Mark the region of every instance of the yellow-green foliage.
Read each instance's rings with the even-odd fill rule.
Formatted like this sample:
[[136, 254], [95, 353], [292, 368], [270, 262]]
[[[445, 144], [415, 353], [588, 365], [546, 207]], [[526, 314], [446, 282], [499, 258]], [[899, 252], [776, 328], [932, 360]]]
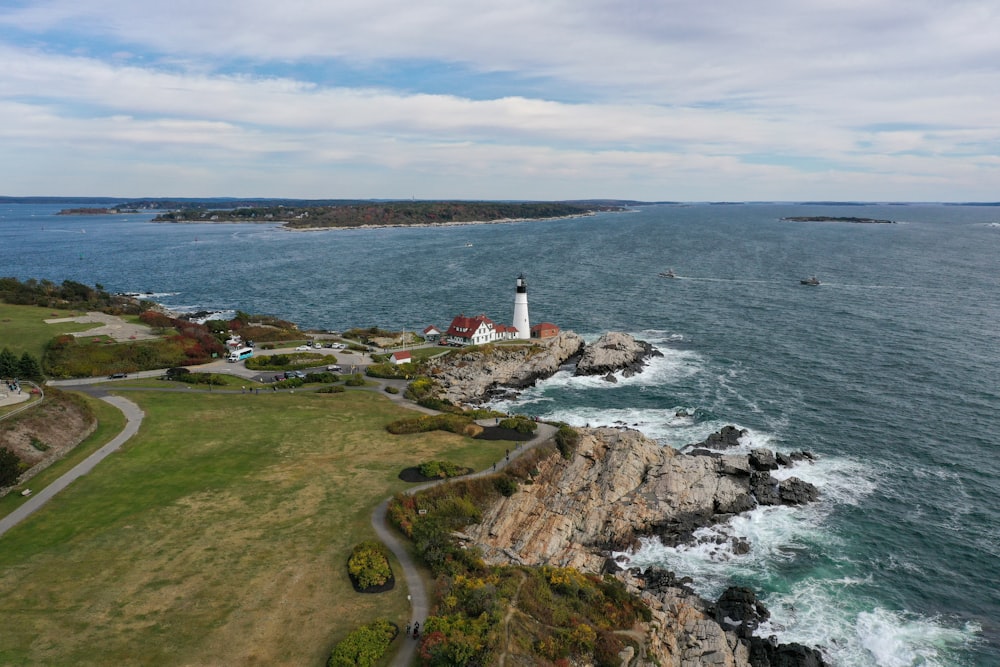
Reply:
[[482, 427], [478, 426], [471, 418], [454, 414], [444, 414], [440, 415], [427, 415], [402, 419], [392, 422], [386, 427], [389, 432], [398, 435], [428, 432], [437, 430], [441, 430], [472, 437], [482, 432]]
[[375, 588], [386, 584], [392, 576], [386, 549], [383, 544], [373, 541], [366, 541], [355, 546], [348, 561], [348, 567], [350, 575], [361, 589]]
[[352, 632], [340, 642], [335, 647], [328, 662], [328, 667], [374, 667], [386, 652], [392, 641], [398, 632], [386, 619], [379, 619]]
[[390, 518], [413, 540], [417, 551], [438, 575], [438, 606], [435, 615], [428, 618], [423, 627], [425, 637], [420, 650], [425, 665], [491, 664], [498, 646], [497, 633], [509, 608], [515, 606], [520, 621], [505, 626], [513, 633], [509, 644], [527, 647], [539, 665], [576, 656], [600, 666], [618, 665], [617, 655], [625, 643], [614, 633], [632, 628], [637, 621], [650, 619], [650, 610], [617, 579], [585, 574], [573, 568], [487, 567], [474, 549], [461, 549], [452, 536], [452, 531], [480, 520], [481, 510], [499, 494], [493, 478], [459, 479], [412, 496], [400, 494], [389, 505]]

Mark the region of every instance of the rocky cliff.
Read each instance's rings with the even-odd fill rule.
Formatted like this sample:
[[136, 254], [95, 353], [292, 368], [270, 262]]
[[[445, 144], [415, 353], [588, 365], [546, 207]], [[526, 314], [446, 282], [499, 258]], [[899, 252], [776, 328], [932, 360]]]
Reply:
[[614, 332], [606, 334], [592, 344], [586, 345], [581, 337], [572, 331], [564, 331], [554, 338], [534, 340], [524, 345], [492, 345], [457, 351], [447, 357], [434, 362], [428, 372], [436, 381], [440, 390], [439, 397], [458, 404], [479, 402], [499, 398], [533, 385], [536, 381], [550, 377], [566, 365], [575, 361], [575, 375], [605, 375], [609, 381], [615, 381], [614, 373], [621, 371], [625, 378], [641, 371], [650, 357], [662, 355], [651, 344], [636, 339], [629, 334]]
[[531, 386], [539, 379], [550, 377], [559, 371], [560, 367], [583, 350], [584, 342], [581, 337], [569, 330], [551, 338], [537, 340], [525, 345], [497, 345], [478, 347], [456, 352], [432, 365], [429, 372], [440, 388], [440, 397], [457, 404], [478, 402], [503, 395], [507, 391], [521, 389]]
[[[772, 504], [805, 502], [816, 497], [816, 489], [794, 477], [779, 483], [757, 464], [763, 454], [689, 455], [661, 445], [632, 430], [615, 428], [581, 429], [576, 452], [568, 461], [555, 455], [541, 462], [532, 484], [522, 485], [517, 493], [496, 503], [485, 512], [481, 523], [466, 528], [460, 537], [480, 546], [487, 562], [574, 567], [589, 572], [607, 571], [609, 551], [626, 549], [641, 535], [659, 535], [666, 544], [690, 540], [695, 529], [717, 522], [762, 503]], [[679, 583], [658, 574], [653, 586], [640, 573], [634, 571], [617, 573], [633, 591], [643, 596], [655, 613], [645, 642], [662, 665], [764, 665], [762, 661], [750, 662], [751, 651], [778, 650], [774, 645], [756, 646], [734, 628], [724, 628], [714, 616], [713, 607]]]
[[605, 375], [608, 380], [615, 381], [613, 373], [621, 371], [624, 377], [630, 377], [641, 371], [649, 358], [663, 355], [649, 343], [638, 340], [628, 334], [620, 332], [609, 332], [600, 337], [596, 342], [587, 345], [577, 363], [575, 375]]

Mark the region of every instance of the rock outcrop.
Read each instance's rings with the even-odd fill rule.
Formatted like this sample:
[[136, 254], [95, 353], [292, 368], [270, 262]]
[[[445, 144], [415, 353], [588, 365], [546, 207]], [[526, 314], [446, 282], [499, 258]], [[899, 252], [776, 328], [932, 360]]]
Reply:
[[[500, 500], [484, 513], [481, 523], [464, 528], [461, 537], [479, 546], [487, 562], [572, 567], [595, 573], [617, 569], [608, 552], [628, 549], [640, 535], [657, 535], [668, 545], [690, 540], [695, 529], [718, 522], [758, 505], [758, 488], [768, 491], [765, 500], [769, 503], [797, 502], [807, 495], [815, 499], [815, 488], [795, 478], [779, 482], [752, 464], [750, 454], [689, 455], [661, 445], [630, 429], [604, 427], [580, 430], [576, 452], [570, 460], [554, 456], [539, 462], [533, 483], [521, 485], [517, 494]], [[646, 600], [654, 614], [648, 626], [647, 646], [661, 665], [728, 665], [739, 667], [770, 664], [751, 660], [751, 651], [777, 650], [776, 646], [757, 646], [748, 638], [763, 616], [753, 599], [736, 595], [713, 608], [668, 572], [619, 571], [615, 574]], [[720, 623], [716, 616], [720, 608], [735, 624]], [[733, 550], [738, 553], [751, 546], [733, 543]]]
[[608, 332], [593, 343], [587, 345], [577, 363], [575, 375], [604, 375], [610, 381], [616, 381], [614, 373], [620, 371], [624, 377], [631, 377], [643, 369], [649, 358], [663, 355], [649, 343], [638, 340], [629, 334], [618, 332]]
[[577, 358], [575, 375], [603, 375], [608, 382], [617, 382], [616, 372], [628, 377], [640, 372], [651, 357], [663, 355], [650, 344], [637, 340], [629, 334], [614, 332], [606, 334], [590, 345], [586, 345], [581, 337], [572, 331], [565, 331], [552, 338], [533, 340], [528, 345], [494, 345], [458, 351], [431, 365], [427, 373], [436, 380], [439, 388], [438, 397], [457, 404], [473, 404], [504, 397], [552, 376], [568, 363]]
[[519, 390], [533, 385], [537, 380], [551, 377], [570, 359], [580, 354], [584, 347], [584, 340], [572, 331], [564, 331], [557, 336], [546, 339], [533, 340], [531, 345], [496, 345], [459, 351], [433, 365], [429, 372], [440, 388], [440, 397], [457, 404], [474, 403], [498, 397], [509, 390]]

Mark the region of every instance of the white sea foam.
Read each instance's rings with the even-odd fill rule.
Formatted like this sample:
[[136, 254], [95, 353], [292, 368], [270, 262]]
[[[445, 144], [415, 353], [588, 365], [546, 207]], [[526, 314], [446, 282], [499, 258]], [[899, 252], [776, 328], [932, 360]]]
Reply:
[[867, 581], [843, 579], [801, 582], [792, 593], [770, 596], [764, 601], [772, 616], [758, 631], [761, 636], [776, 634], [782, 641], [821, 646], [831, 664], [855, 667], [946, 667], [954, 664], [953, 653], [977, 641], [982, 628], [974, 623], [956, 624], [937, 617], [931, 618], [888, 610], [867, 601], [857, 592]]

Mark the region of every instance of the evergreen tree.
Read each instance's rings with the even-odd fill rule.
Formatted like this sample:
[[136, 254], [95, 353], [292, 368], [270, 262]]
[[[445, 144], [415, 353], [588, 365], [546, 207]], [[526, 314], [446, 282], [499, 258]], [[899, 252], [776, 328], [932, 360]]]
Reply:
[[24, 352], [18, 364], [18, 377], [29, 379], [41, 379], [42, 373], [39, 361], [27, 352]]
[[0, 446], [0, 488], [10, 486], [16, 483], [21, 471], [20, 466], [21, 461], [14, 453]]
[[18, 361], [15, 354], [5, 347], [0, 352], [0, 378], [11, 378], [17, 376], [18, 372]]

